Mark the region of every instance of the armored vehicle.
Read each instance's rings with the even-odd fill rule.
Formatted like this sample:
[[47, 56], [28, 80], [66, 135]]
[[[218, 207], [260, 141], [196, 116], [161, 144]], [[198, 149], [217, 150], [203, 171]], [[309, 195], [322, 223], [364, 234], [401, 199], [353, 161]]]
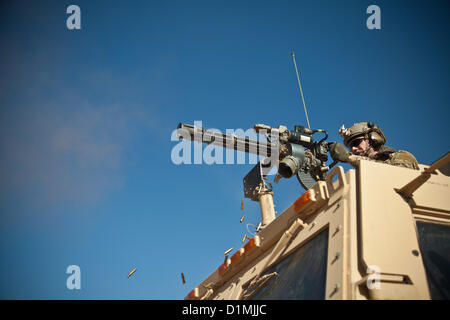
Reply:
[[[279, 148], [271, 151], [271, 155], [279, 155], [278, 171], [284, 178], [296, 175], [306, 191], [293, 201], [291, 205], [277, 216], [274, 210], [272, 186], [267, 181], [264, 161], [256, 165], [243, 180], [245, 197], [260, 203], [262, 219], [255, 236], [248, 239], [244, 246], [235, 252], [204, 280], [188, 293], [185, 299], [194, 300], [216, 299], [220, 300], [277, 299], [289, 300], [302, 299], [362, 300], [375, 299], [450, 299], [450, 153], [446, 154], [429, 166], [420, 164], [417, 170], [361, 159], [350, 169], [345, 172], [342, 166], [326, 166], [327, 143], [323, 140], [328, 136], [324, 130], [310, 130], [297, 126], [293, 132], [282, 126], [276, 129], [263, 125], [255, 125], [255, 130], [263, 128], [280, 135], [276, 141], [268, 139], [266, 147], [278, 144]], [[260, 151], [262, 143], [234, 136], [223, 135], [180, 123], [178, 128], [186, 131], [182, 138], [270, 156], [268, 150]], [[315, 131], [325, 133], [325, 138], [316, 143], [311, 136]]]
[[[448, 169], [450, 153], [429, 166], [420, 165], [420, 171], [360, 159], [358, 166], [345, 172], [342, 166], [336, 166], [327, 175], [325, 181], [319, 181], [299, 197], [283, 212], [269, 222], [251, 239], [190, 292], [185, 299], [226, 299], [353, 299], [357, 300], [376, 299], [450, 299], [450, 179]], [[262, 205], [261, 210], [274, 210], [266, 207]], [[263, 212], [263, 219], [267, 214]]]

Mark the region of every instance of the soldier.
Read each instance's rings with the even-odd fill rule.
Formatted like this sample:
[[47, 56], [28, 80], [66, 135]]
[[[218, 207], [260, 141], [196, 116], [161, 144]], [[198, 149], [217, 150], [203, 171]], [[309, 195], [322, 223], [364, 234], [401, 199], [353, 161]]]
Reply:
[[333, 160], [343, 162], [347, 162], [355, 166], [359, 159], [365, 159], [413, 169], [419, 170], [418, 163], [414, 156], [410, 153], [402, 150], [398, 151], [384, 145], [386, 141], [386, 137], [380, 128], [372, 122], [356, 123], [347, 130], [343, 125], [338, 132], [344, 139], [344, 144], [352, 151], [350, 152], [341, 144], [337, 142], [330, 143], [330, 154]]

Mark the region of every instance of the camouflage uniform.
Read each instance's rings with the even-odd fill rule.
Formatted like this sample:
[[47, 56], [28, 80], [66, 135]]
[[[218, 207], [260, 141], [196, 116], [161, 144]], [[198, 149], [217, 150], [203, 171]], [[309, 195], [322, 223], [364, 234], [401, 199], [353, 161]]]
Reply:
[[414, 156], [407, 151], [401, 150], [397, 151], [392, 148], [385, 146], [386, 138], [384, 134], [380, 128], [371, 122], [360, 122], [362, 123], [357, 123], [348, 129], [346, 129], [343, 125], [339, 131], [339, 134], [344, 137], [344, 144], [349, 148], [352, 141], [358, 138], [365, 138], [369, 143], [365, 154], [369, 154], [369, 148], [377, 153], [372, 157], [357, 155], [353, 155], [346, 161], [353, 165], [357, 164], [358, 160], [363, 159], [373, 161], [419, 170], [418, 162]]
[[416, 159], [412, 154], [407, 151], [402, 150], [396, 151], [389, 147], [385, 146], [381, 146], [376, 155], [372, 158], [365, 156], [352, 155], [352, 160], [347, 161], [351, 164], [355, 166], [358, 160], [362, 159], [367, 160], [385, 163], [388, 164], [412, 169], [419, 170], [418, 163]]

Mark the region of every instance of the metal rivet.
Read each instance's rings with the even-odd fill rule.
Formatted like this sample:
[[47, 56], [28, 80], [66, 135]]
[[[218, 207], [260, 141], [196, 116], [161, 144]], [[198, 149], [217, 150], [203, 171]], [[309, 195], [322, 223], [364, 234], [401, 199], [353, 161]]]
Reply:
[[333, 260], [332, 262], [331, 260], [331, 264], [333, 264], [338, 260], [341, 255], [341, 252], [336, 252], [335, 256]]
[[330, 293], [329, 297], [331, 297], [339, 291], [340, 285], [341, 284], [337, 283], [334, 285], [334, 290]]
[[412, 254], [415, 256], [419, 256], [419, 251], [417, 250], [412, 250]]

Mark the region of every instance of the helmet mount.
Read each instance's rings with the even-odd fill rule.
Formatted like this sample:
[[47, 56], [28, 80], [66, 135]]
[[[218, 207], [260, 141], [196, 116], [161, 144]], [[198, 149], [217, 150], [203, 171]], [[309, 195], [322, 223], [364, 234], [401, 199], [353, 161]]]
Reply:
[[380, 128], [372, 122], [363, 122], [354, 124], [349, 128], [347, 130], [343, 124], [339, 130], [339, 134], [344, 138], [344, 143], [349, 149], [351, 144], [354, 139], [362, 137], [369, 141], [370, 146], [374, 148], [374, 150], [378, 150], [382, 145], [386, 143], [386, 138], [384, 134]]

